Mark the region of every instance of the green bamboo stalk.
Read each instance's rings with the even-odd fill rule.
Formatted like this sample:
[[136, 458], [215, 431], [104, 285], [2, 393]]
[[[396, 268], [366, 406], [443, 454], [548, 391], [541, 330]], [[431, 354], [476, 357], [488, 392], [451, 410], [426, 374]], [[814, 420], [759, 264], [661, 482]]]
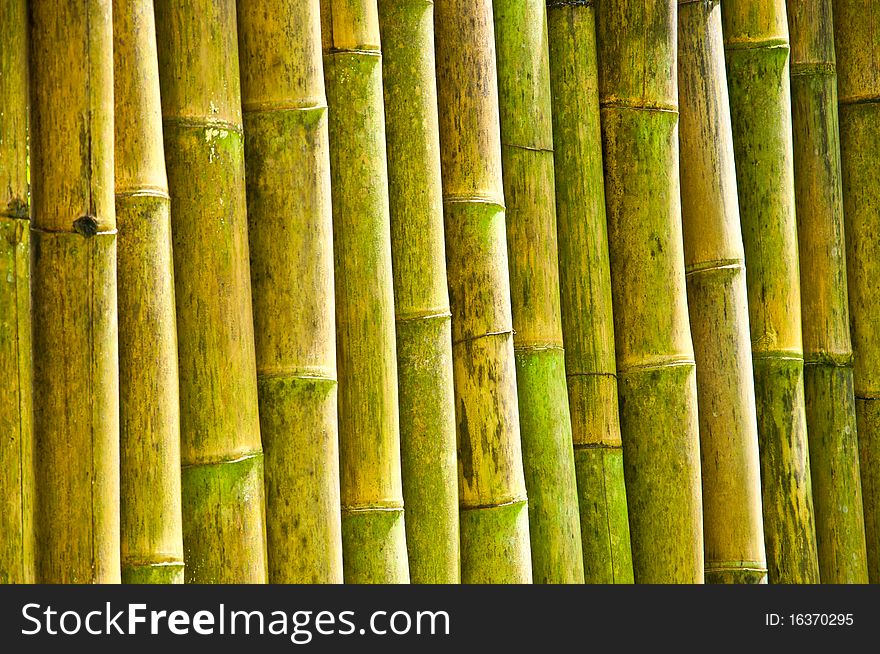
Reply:
[[30, 1], [31, 130], [30, 155], [32, 190], [31, 255], [33, 358], [34, 427], [36, 474], [37, 581], [43, 583], [116, 583], [120, 582], [119, 495], [119, 407], [116, 275], [116, 230], [114, 200], [112, 19], [110, 0], [81, 0], [59, 3], [49, 0]]
[[632, 560], [619, 421], [613, 321], [602, 160], [594, 1], [547, 0], [556, 198], [562, 328], [578, 493], [585, 578], [588, 583], [632, 583]]
[[682, 215], [689, 313], [697, 368], [706, 581], [710, 583], [760, 583], [766, 581], [767, 572], [762, 515], [759, 455], [743, 242], [741, 232], [719, 0], [678, 0], [678, 66], [680, 114]]
[[329, 124], [333, 214], [338, 365], [340, 384], [339, 419], [344, 577], [347, 583], [409, 583], [400, 462], [398, 388], [394, 320], [394, 308], [380, 38], [376, 0], [321, 0], [321, 13], [325, 76], [330, 112]]
[[854, 386], [867, 549], [868, 572], [871, 583], [880, 583], [880, 328], [880, 289], [877, 285], [880, 269], [880, 188], [877, 182], [877, 171], [880, 166], [880, 7], [871, 0], [833, 0], [834, 34], [839, 91], [839, 129], [841, 145], [843, 198], [845, 223], [847, 274], [852, 344], [854, 355]]
[[533, 578], [536, 583], [584, 583], [584, 572], [573, 449], [562, 336], [557, 245], [549, 64], [545, 0], [495, 0], [493, 4], [499, 87], [499, 105], [504, 191], [507, 207], [507, 235], [517, 383], [525, 481], [529, 500], [529, 519]]
[[629, 503], [635, 581], [639, 583], [702, 583], [704, 571], [696, 378], [686, 299], [679, 189], [678, 108], [676, 36], [677, 6], [675, 0], [599, 0], [596, 7], [608, 227], [616, 351], [627, 498]]
[[339, 583], [343, 582], [338, 460], [337, 401], [329, 144], [321, 49], [319, 0], [249, 0], [238, 4], [250, 254], [261, 431], [264, 450], [269, 581], [273, 583]]
[[385, 104], [395, 305], [396, 315], [403, 492], [407, 515], [406, 532], [411, 579], [415, 583], [458, 583], [460, 579], [459, 558], [459, 527], [455, 420], [451, 343], [451, 320], [447, 287], [435, 69], [433, 0], [378, 0], [383, 54], [383, 83]]
[[740, 210], [746, 264], [761, 470], [764, 526], [770, 583], [813, 583], [819, 581], [804, 399], [800, 292], [793, 173], [788, 32], [784, 0], [724, 0], [722, 11]]
[[180, 440], [177, 347], [170, 224], [170, 204], [164, 158], [153, 4], [152, 0], [117, 0], [113, 3], [114, 67], [115, 177], [118, 253], [117, 276], [118, 286], [120, 403], [121, 556], [122, 580], [126, 583], [183, 583], [183, 551], [180, 494]]
[[452, 341], [458, 444], [462, 582], [469, 583], [530, 583], [532, 579], [527, 501], [521, 450], [508, 270], [493, 21], [491, 0], [437, 0], [435, 7], [440, 136], [448, 280], [452, 317]]
[[27, 172], [28, 144], [28, 49], [26, 0], [8, 0], [0, 4], [0, 118], [0, 380], [0, 462], [0, 571], [0, 583], [32, 583], [35, 576], [33, 506], [33, 451], [31, 383], [29, 236], [29, 194]]
[[167, 172], [170, 187], [180, 381], [183, 536], [187, 583], [262, 583], [266, 579], [263, 473], [263, 463], [258, 414], [245, 198], [245, 184], [235, 4], [232, 0], [195, 0], [187, 3], [159, 0], [155, 2], [163, 122]]
[[805, 263], [801, 268], [805, 400], [820, 578], [823, 583], [868, 583], [868, 578], [853, 379], [853, 359], [849, 323], [838, 111], [831, 0], [787, 1], [791, 46], [791, 77], [794, 167], [799, 253]]

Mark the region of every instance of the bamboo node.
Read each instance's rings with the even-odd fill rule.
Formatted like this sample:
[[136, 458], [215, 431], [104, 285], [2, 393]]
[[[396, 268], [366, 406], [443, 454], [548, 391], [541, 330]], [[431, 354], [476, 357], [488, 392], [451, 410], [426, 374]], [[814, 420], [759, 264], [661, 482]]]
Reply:
[[94, 236], [98, 233], [98, 223], [95, 217], [90, 215], [84, 215], [74, 221], [73, 226], [74, 230], [81, 235], [87, 238], [90, 238]]

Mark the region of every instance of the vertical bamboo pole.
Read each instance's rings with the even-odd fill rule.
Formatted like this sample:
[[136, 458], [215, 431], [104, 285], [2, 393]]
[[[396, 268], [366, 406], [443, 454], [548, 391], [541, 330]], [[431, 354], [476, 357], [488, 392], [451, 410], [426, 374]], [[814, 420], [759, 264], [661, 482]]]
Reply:
[[584, 583], [583, 558], [562, 336], [557, 245], [549, 67], [545, 0], [495, 0], [493, 4], [499, 87], [499, 104], [503, 173], [514, 341], [524, 471], [529, 503], [529, 519], [533, 576], [535, 583]]
[[112, 11], [110, 0], [78, 0], [64, 3], [37, 0], [30, 2], [31, 125], [30, 152], [32, 192], [31, 255], [33, 351], [34, 425], [36, 480], [37, 581], [45, 583], [118, 583], [120, 579], [119, 502], [119, 428], [116, 269], [116, 229], [114, 204]]
[[28, 67], [27, 0], [4, 0], [0, 5], [0, 117], [0, 381], [0, 473], [0, 575], [0, 583], [30, 583], [34, 582], [33, 453], [31, 386], [29, 236], [29, 196], [27, 172], [28, 144]]
[[849, 324], [839, 130], [831, 0], [787, 1], [791, 46], [791, 73], [794, 169], [799, 252], [801, 261], [802, 319], [805, 364], [804, 377], [807, 424], [820, 577], [823, 583], [868, 583], [853, 379], [853, 360]]
[[273, 583], [342, 583], [342, 550], [339, 508], [339, 480], [330, 162], [321, 48], [319, 0], [248, 0], [237, 2], [240, 47], [250, 253], [260, 417], [265, 466], [267, 541], [269, 581]]
[[424, 0], [378, 0], [383, 53], [383, 83], [386, 115], [394, 289], [396, 315], [402, 467], [408, 553], [411, 578], [414, 583], [457, 583], [459, 579], [459, 528], [455, 420], [451, 344], [451, 321], [447, 288], [435, 68], [433, 2]]
[[594, 7], [592, 1], [547, 0], [553, 131], [562, 328], [578, 493], [585, 578], [588, 583], [632, 583], [632, 561], [619, 422], [613, 322], [602, 157]]
[[686, 299], [679, 189], [678, 109], [676, 36], [677, 8], [675, 0], [600, 0], [597, 4], [597, 27], [611, 274], [619, 393], [627, 495], [630, 512], [635, 582], [642, 583], [701, 583], [704, 572], [696, 378]]
[[394, 309], [380, 38], [376, 0], [321, 0], [321, 14], [325, 72], [330, 113], [329, 125], [332, 186], [338, 366], [340, 383], [339, 417], [344, 578], [347, 583], [405, 583], [409, 582], [401, 479]]
[[868, 572], [871, 583], [880, 583], [880, 288], [876, 285], [880, 274], [880, 186], [877, 182], [877, 171], [880, 166], [880, 6], [871, 0], [833, 0], [834, 33], [839, 89], [839, 118], [842, 164], [842, 182], [845, 223], [847, 272], [852, 342], [854, 354], [854, 384], [867, 550]]
[[441, 156], [448, 279], [452, 318], [453, 359], [458, 443], [462, 582], [470, 583], [530, 583], [532, 579], [527, 502], [521, 451], [508, 269], [493, 21], [491, 0], [436, 0], [435, 13]]
[[113, 7], [114, 58], [115, 185], [118, 232], [118, 287], [120, 404], [121, 553], [123, 583], [182, 583], [184, 574], [180, 492], [180, 444], [177, 348], [170, 225], [170, 205], [164, 159], [155, 32], [152, 0], [115, 0]]
[[722, 10], [740, 210], [745, 253], [761, 467], [763, 511], [770, 583], [811, 583], [819, 581], [804, 401], [800, 290], [793, 176], [788, 32], [784, 0], [724, 0]]
[[689, 313], [695, 353], [699, 408], [706, 580], [710, 583], [760, 583], [768, 578], [762, 518], [760, 470], [746, 281], [723, 46], [720, 0], [679, 0], [678, 31], [682, 214]]
[[246, 217], [245, 185], [235, 4], [232, 0], [195, 0], [186, 3], [156, 0], [156, 18], [166, 163], [170, 190], [180, 377], [183, 536], [187, 583], [262, 583], [266, 576], [263, 495], [263, 459], [259, 429]]

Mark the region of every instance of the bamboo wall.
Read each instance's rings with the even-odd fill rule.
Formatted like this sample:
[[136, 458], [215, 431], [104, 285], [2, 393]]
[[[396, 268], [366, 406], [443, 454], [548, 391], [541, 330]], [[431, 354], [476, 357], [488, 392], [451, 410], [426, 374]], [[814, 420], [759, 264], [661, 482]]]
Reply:
[[0, 0], [0, 583], [880, 583], [880, 312], [876, 281], [880, 265], [880, 6], [869, 0], [117, 0]]

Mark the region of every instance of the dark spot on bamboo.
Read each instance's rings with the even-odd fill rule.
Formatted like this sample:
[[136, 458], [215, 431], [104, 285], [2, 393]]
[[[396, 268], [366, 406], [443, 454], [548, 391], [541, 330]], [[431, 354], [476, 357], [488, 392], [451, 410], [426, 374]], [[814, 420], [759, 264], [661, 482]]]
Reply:
[[95, 217], [90, 215], [84, 215], [74, 221], [73, 226], [75, 231], [81, 235], [87, 238], [95, 236], [98, 232], [98, 223]]

